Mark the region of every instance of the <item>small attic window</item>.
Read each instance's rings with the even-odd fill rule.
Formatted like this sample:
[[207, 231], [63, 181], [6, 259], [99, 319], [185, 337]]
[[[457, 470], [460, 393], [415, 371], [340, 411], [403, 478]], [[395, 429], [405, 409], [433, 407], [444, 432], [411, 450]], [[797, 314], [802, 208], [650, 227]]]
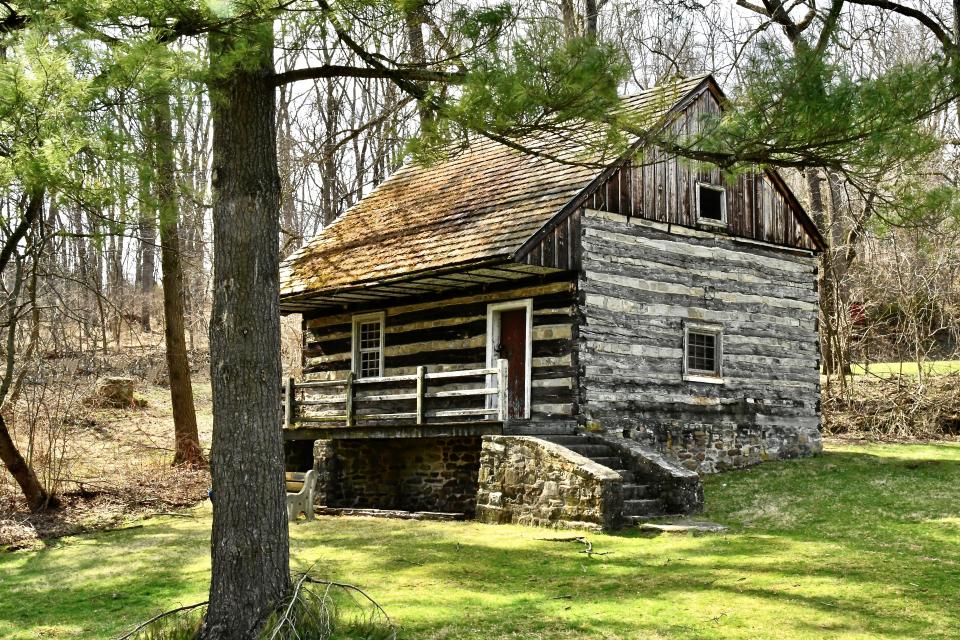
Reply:
[[698, 186], [697, 207], [698, 213], [698, 221], [705, 222], [711, 224], [725, 224], [726, 220], [726, 206], [725, 189], [712, 185], [700, 183]]

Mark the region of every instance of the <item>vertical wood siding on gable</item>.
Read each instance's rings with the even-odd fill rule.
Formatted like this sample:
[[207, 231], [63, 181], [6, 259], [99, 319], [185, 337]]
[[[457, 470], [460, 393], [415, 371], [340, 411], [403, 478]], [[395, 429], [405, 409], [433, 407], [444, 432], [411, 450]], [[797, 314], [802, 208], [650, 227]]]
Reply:
[[580, 267], [580, 211], [576, 210], [561, 221], [553, 228], [523, 257], [523, 261], [531, 265], [555, 268], [572, 271], [577, 271]]
[[[578, 340], [581, 410], [585, 420], [610, 429], [674, 423], [711, 423], [766, 424], [815, 430], [819, 422], [819, 351], [817, 331], [816, 257], [760, 247], [689, 229], [682, 236], [669, 226], [587, 209], [582, 216], [583, 269], [578, 287], [582, 312]], [[723, 325], [723, 385], [683, 381], [683, 324], [686, 319]]]
[[[651, 146], [619, 169], [587, 199], [586, 207], [659, 222], [697, 228], [696, 195], [697, 183], [702, 182], [724, 187], [726, 191], [727, 225], [724, 232], [731, 235], [784, 246], [814, 250], [817, 246], [800, 221], [801, 214], [775, 186], [770, 176], [758, 168], [740, 174], [732, 184], [725, 181], [719, 168], [681, 159]], [[680, 115], [673, 126], [674, 133], [684, 137], [696, 134], [706, 116], [719, 114], [720, 107], [713, 95], [706, 90]]]
[[[415, 373], [417, 366], [425, 366], [432, 372], [485, 367], [487, 308], [488, 303], [527, 298], [533, 298], [533, 321], [531, 415], [534, 420], [573, 416], [576, 406], [573, 351], [575, 300], [575, 284], [568, 274], [552, 282], [510, 288], [481, 294], [458, 296], [431, 302], [404, 304], [385, 308], [385, 376]], [[351, 368], [351, 313], [304, 316], [304, 373], [307, 380], [344, 379]]]

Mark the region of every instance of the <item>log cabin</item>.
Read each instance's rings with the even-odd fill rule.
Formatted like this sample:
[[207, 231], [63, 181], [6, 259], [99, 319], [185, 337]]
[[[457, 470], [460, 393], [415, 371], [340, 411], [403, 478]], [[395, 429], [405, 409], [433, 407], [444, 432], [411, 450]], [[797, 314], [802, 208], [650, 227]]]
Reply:
[[[435, 165], [406, 164], [282, 264], [281, 311], [303, 314], [303, 380], [284, 384], [286, 458], [289, 470], [319, 471], [318, 503], [329, 508], [453, 512], [485, 521], [610, 528], [663, 514], [694, 512], [703, 502], [700, 475], [782, 458], [815, 454], [820, 450], [817, 258], [825, 243], [780, 174], [757, 166], [729, 178], [715, 167], [689, 162], [640, 141], [625, 156], [586, 163], [584, 145], [543, 134], [531, 143], [533, 154], [484, 139]], [[724, 105], [724, 95], [712, 76], [670, 82], [623, 99], [624, 107], [642, 114], [651, 131], [692, 138]]]

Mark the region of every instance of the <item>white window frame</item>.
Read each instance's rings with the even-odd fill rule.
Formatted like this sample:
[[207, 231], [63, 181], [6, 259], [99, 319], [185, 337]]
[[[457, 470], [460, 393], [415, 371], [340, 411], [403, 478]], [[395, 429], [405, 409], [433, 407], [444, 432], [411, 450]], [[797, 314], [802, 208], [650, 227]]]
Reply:
[[385, 322], [385, 311], [371, 313], [359, 314], [352, 316], [352, 346], [351, 350], [352, 358], [352, 370], [356, 378], [361, 378], [360, 339], [360, 325], [373, 322], [379, 322], [380, 326], [380, 341], [379, 350], [380, 354], [379, 363], [380, 364], [378, 377], [384, 377], [385, 348], [385, 335], [386, 331]]
[[[532, 345], [533, 340], [533, 298], [527, 298], [487, 304], [487, 325], [486, 358], [489, 367], [497, 367], [497, 356], [493, 337], [500, 335], [500, 312], [519, 309], [524, 309], [526, 318], [525, 341], [525, 398], [523, 419], [529, 419], [531, 415]], [[496, 400], [492, 396], [487, 396], [488, 408], [494, 408]], [[488, 380], [488, 388], [495, 384], [495, 376], [490, 376]]]
[[[696, 192], [696, 218], [698, 223], [719, 226], [727, 226], [727, 209], [726, 188], [708, 183], [702, 182], [698, 182]], [[721, 219], [717, 220], [710, 218], [701, 217], [700, 212], [701, 189], [708, 189], [721, 192]]]
[[[715, 384], [723, 384], [723, 325], [714, 323], [694, 322], [684, 322], [682, 357], [683, 364], [682, 369], [682, 376], [685, 381]], [[716, 368], [714, 372], [709, 372], [701, 370], [690, 370], [688, 364], [690, 342], [689, 337], [691, 332], [699, 334], [712, 334], [715, 338], [715, 352]]]

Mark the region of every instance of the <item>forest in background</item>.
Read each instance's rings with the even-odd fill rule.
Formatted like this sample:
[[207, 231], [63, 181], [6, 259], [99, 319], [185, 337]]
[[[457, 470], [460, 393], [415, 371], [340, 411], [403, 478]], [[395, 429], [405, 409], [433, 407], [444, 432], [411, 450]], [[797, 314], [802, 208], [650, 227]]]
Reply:
[[[162, 81], [137, 79], [139, 61], [126, 61], [125, 84], [82, 106], [80, 95], [105, 60], [72, 60], [37, 40], [5, 47], [5, 82], [14, 95], [4, 119], [6, 146], [26, 144], [60, 170], [59, 186], [31, 194], [8, 166], [1, 207], [9, 254], [4, 271], [6, 368], [3, 386], [4, 415], [14, 440], [27, 448], [29, 464], [53, 464], [38, 435], [37, 415], [47, 415], [47, 427], [67, 425], [98, 376], [129, 375], [155, 383], [169, 380], [166, 340], [181, 341], [178, 378], [206, 377], [212, 276], [211, 163], [211, 100], [203, 81], [180, 69], [169, 73], [169, 110], [149, 106]], [[956, 359], [960, 334], [960, 233], [957, 196], [958, 110], [948, 99], [917, 116], [918, 141], [874, 143], [873, 153], [816, 146], [789, 153], [780, 168], [828, 240], [820, 275], [823, 368], [825, 373], [829, 407], [854, 402], [848, 376], [871, 362], [908, 362], [919, 373], [903, 396], [916, 401], [927, 362]], [[865, 99], [849, 87], [891, 74], [908, 75], [943, 54], [936, 27], [955, 39], [956, 7], [922, 2], [917, 15], [861, 5], [831, 14], [812, 3], [796, 2], [780, 15], [770, 9], [779, 3], [608, 0], [523, 3], [505, 30], [515, 43], [543, 23], [570, 38], [594, 32], [625, 64], [616, 86], [621, 96], [681, 76], [714, 73], [748, 124], [763, 99], [789, 103], [785, 80], [815, 41], [824, 78], [834, 89], [822, 106], [836, 109], [843, 99]], [[277, 154], [281, 184], [280, 255], [289, 255], [419, 151], [410, 143], [436, 122], [423, 104], [390, 79], [347, 76], [281, 83], [276, 92]], [[403, 21], [391, 19], [377, 3], [358, 3], [348, 9], [355, 39], [385, 59], [437, 65], [457, 47], [444, 32], [456, 18], [448, 7], [423, 3]], [[276, 70], [288, 76], [316, 64], [358, 68], [365, 53], [349, 47], [329, 24], [291, 11], [276, 22]], [[204, 37], [175, 41], [169, 64], [187, 66], [207, 56]], [[797, 117], [790, 123], [761, 122], [768, 134], [830, 135], [814, 121]], [[300, 341], [296, 317], [284, 323], [284, 368], [296, 373]], [[878, 84], [872, 91], [893, 91], [888, 100], [919, 100], [908, 91]], [[32, 410], [20, 411], [25, 389], [33, 389]], [[51, 109], [67, 112], [74, 121], [48, 120]], [[63, 386], [86, 390], [64, 398]], [[925, 426], [920, 436], [938, 433], [936, 424]]]
[[[16, 513], [57, 505], [79, 454], [66, 443], [89, 439], [100, 415], [87, 403], [97, 379], [115, 374], [167, 385], [176, 432], [150, 435], [150, 446], [191, 474], [207, 465], [207, 425], [196, 417], [218, 401], [193, 395], [216, 361], [217, 283], [217, 215], [219, 182], [214, 122], [246, 99], [236, 78], [260, 64], [242, 43], [267, 18], [272, 27], [275, 145], [279, 200], [279, 257], [289, 255], [407, 161], [427, 161], [469, 143], [473, 136], [512, 141], [545, 130], [575, 135], [588, 123], [606, 127], [609, 152], [622, 153], [637, 136], [655, 135], [609, 115], [618, 97], [680, 77], [713, 72], [730, 98], [729, 110], [701, 140], [656, 139], [688, 161], [720, 164], [732, 177], [745, 162], [777, 167], [785, 176], [828, 241], [819, 272], [825, 428], [893, 438], [955, 436], [960, 397], [929, 363], [960, 360], [960, 198], [958, 194], [960, 2], [866, 0], [826, 1], [564, 0], [513, 3], [396, 1], [163, 3], [65, 2], [57, 13], [42, 3], [0, 3], [0, 213], [3, 363], [0, 384], [0, 456], [9, 472], [0, 476], [0, 508]], [[294, 373], [299, 361], [297, 320], [283, 325], [284, 369]], [[73, 496], [101, 490], [73, 482]], [[220, 50], [225, 33], [242, 44]]]

